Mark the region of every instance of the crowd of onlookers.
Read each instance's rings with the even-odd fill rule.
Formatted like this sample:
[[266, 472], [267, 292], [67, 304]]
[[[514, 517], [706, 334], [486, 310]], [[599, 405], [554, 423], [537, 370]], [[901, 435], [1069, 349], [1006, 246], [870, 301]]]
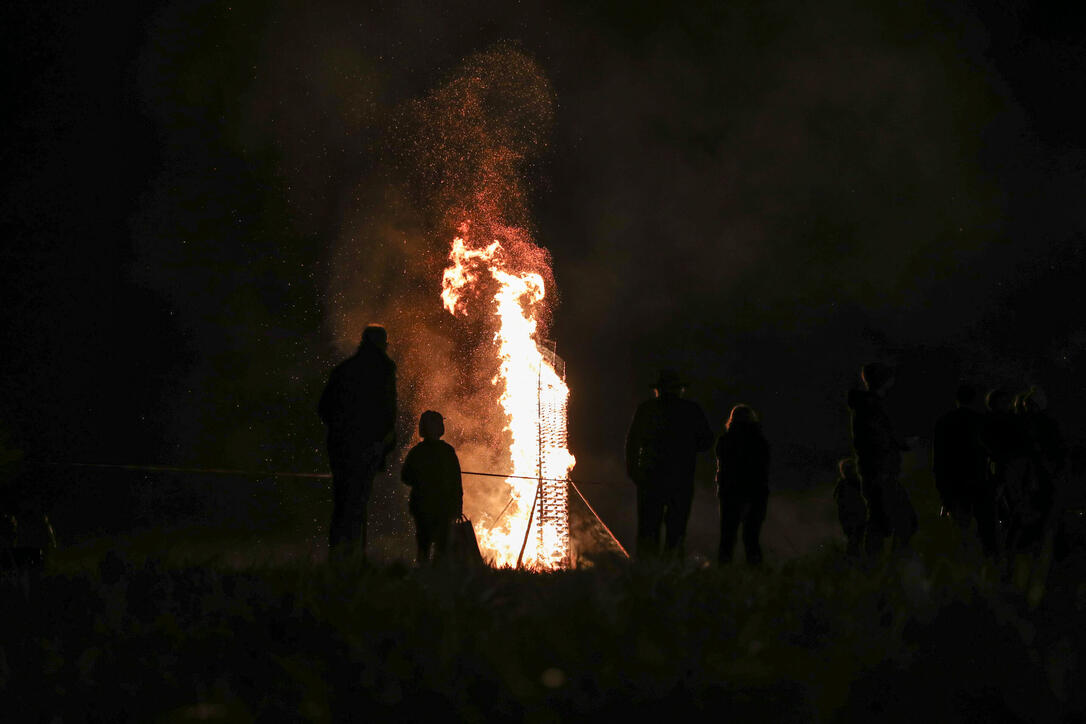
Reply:
[[[992, 556], [1035, 550], [1045, 542], [1066, 545], [1060, 538], [1058, 494], [1067, 469], [1067, 452], [1056, 423], [1048, 413], [1044, 392], [1036, 386], [1015, 395], [1000, 387], [989, 392], [983, 401], [973, 385], [961, 384], [955, 408], [936, 420], [932, 440], [932, 466], [943, 512], [966, 533], [974, 528], [985, 553]], [[918, 528], [918, 515], [901, 479], [902, 453], [908, 448], [896, 432], [884, 402], [895, 381], [892, 367], [876, 361], [861, 368], [862, 389], [851, 390], [847, 395], [853, 456], [839, 461], [839, 476], [833, 495], [849, 555], [874, 554], [907, 546]], [[663, 370], [654, 385], [655, 397], [640, 404], [626, 439], [626, 470], [638, 489], [638, 556], [647, 558], [660, 553], [663, 527], [663, 552], [680, 555], [693, 494], [695, 454], [710, 447], [713, 437], [700, 406], [681, 397], [685, 386], [675, 371]], [[718, 495], [720, 506], [720, 563], [731, 561], [741, 525], [747, 562], [761, 561], [760, 531], [767, 513], [769, 449], [754, 409], [736, 404], [716, 445]]]
[[[933, 433], [933, 472], [943, 511], [965, 532], [974, 526], [985, 553], [995, 556], [1034, 549], [1057, 535], [1057, 494], [1067, 466], [1067, 452], [1042, 390], [1034, 386], [1016, 395], [1002, 388], [991, 390], [983, 401], [975, 388], [965, 383], [958, 389], [956, 407], [936, 420]], [[329, 431], [328, 446], [334, 481], [334, 509], [329, 538], [333, 554], [345, 549], [344, 543], [365, 546], [365, 508], [373, 480], [395, 445], [396, 366], [387, 355], [387, 332], [375, 324], [365, 330], [358, 352], [333, 370], [319, 407]], [[715, 437], [699, 404], [683, 397], [686, 385], [677, 371], [663, 369], [652, 386], [655, 395], [638, 406], [625, 441], [626, 472], [637, 488], [637, 558], [682, 554], [693, 497], [696, 456], [712, 447]], [[839, 462], [840, 475], [833, 493], [849, 554], [874, 554], [907, 546], [919, 527], [917, 513], [901, 478], [902, 454], [905, 449], [884, 404], [894, 382], [894, 369], [876, 361], [861, 368], [862, 389], [849, 390], [850, 432], [854, 455]], [[734, 405], [715, 447], [720, 518], [719, 562], [731, 561], [741, 528], [747, 562], [761, 562], [760, 532], [768, 511], [770, 451], [756, 412], [746, 404]], [[409, 452], [402, 469], [401, 480], [412, 488], [409, 509], [415, 519], [420, 562], [446, 547], [450, 525], [462, 512], [461, 472], [454, 449], [440, 439], [445, 429], [440, 413], [428, 410], [419, 422], [422, 441]]]
[[[943, 512], [966, 533], [974, 527], [985, 554], [992, 556], [1035, 550], [1047, 540], [1061, 546], [1059, 492], [1066, 488], [1068, 453], [1056, 421], [1048, 414], [1045, 393], [1036, 385], [1015, 395], [1005, 388], [993, 389], [982, 399], [976, 387], [962, 383], [957, 391], [955, 408], [938, 418], [932, 435], [932, 469]], [[834, 495], [850, 552], [877, 550], [883, 538], [893, 534], [895, 547], [906, 545], [916, 529], [916, 515], [900, 480], [900, 445], [881, 402], [893, 383], [893, 375], [885, 365], [870, 364], [862, 369], [866, 390], [850, 392], [855, 457], [842, 460]]]

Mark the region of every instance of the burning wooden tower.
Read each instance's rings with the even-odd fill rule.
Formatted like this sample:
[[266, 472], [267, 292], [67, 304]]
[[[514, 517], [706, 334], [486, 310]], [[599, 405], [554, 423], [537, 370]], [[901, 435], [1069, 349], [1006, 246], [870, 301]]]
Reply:
[[[541, 359], [538, 387], [538, 472], [536, 505], [538, 509], [537, 542], [540, 558], [548, 558], [554, 567], [569, 567], [572, 563], [572, 555], [568, 511], [568, 485], [566, 481], [569, 469], [566, 455], [557, 455], [556, 451], [567, 451], [567, 416], [568, 388], [565, 384], [565, 362], [556, 353], [556, 343], [549, 341], [540, 346]], [[547, 366], [555, 372], [554, 377], [544, 383], [542, 371]]]

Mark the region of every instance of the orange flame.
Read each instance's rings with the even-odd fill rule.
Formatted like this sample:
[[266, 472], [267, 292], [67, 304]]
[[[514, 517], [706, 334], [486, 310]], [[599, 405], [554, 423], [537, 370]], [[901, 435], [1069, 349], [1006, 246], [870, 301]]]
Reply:
[[524, 546], [523, 566], [544, 569], [560, 567], [570, 563], [570, 546], [566, 502], [566, 480], [576, 461], [566, 446], [566, 405], [570, 390], [556, 368], [557, 358], [539, 344], [537, 317], [546, 294], [543, 277], [536, 272], [511, 270], [499, 240], [481, 249], [470, 249], [461, 236], [454, 239], [449, 256], [450, 266], [445, 269], [442, 281], [442, 298], [445, 309], [454, 315], [466, 313], [463, 295], [486, 274], [499, 285], [493, 299], [498, 325], [494, 339], [500, 366], [492, 384], [501, 386], [500, 404], [507, 418], [506, 429], [511, 436], [509, 452], [514, 477], [506, 478], [512, 500], [504, 517], [478, 532], [481, 550], [498, 566], [515, 565]]

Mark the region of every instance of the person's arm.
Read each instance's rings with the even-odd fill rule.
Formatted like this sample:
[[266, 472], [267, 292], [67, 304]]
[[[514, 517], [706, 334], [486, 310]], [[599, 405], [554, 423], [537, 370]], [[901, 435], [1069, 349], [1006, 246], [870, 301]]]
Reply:
[[1049, 460], [1054, 472], [1058, 472], [1064, 468], [1067, 458], [1067, 448], [1057, 422], [1050, 417], [1045, 419], [1045, 436], [1046, 448], [1045, 453]]
[[764, 481], [768, 486], [771, 456], [771, 451], [768, 441], [763, 437], [761, 437], [761, 450], [764, 475]]
[[938, 479], [943, 469], [945, 463], [944, 458], [944, 430], [943, 432], [944, 424], [943, 420], [938, 420], [934, 428], [932, 439], [932, 471], [936, 479], [936, 483], [938, 488]]
[[695, 404], [693, 409], [696, 411], [695, 420], [695, 444], [697, 452], [702, 452], [708, 450], [712, 444], [714, 436], [704, 412], [701, 407]]
[[634, 483], [639, 482], [641, 474], [639, 467], [640, 452], [643, 444], [645, 419], [644, 406], [638, 406], [626, 437], [625, 454], [627, 475]]
[[325, 425], [329, 425], [331, 420], [336, 416], [335, 410], [337, 399], [339, 394], [337, 382], [338, 378], [334, 369], [321, 395], [318, 405], [318, 414], [320, 418]]
[[416, 452], [414, 448], [407, 454], [401, 469], [401, 481], [408, 486], [414, 486], [417, 481], [416, 462]]
[[718, 483], [724, 481], [726, 474], [727, 448], [726, 439], [726, 433], [720, 436], [715, 446], [715, 454], [717, 461], [717, 471], [716, 475]]
[[386, 378], [386, 386], [384, 392], [385, 403], [384, 407], [383, 424], [386, 431], [382, 441], [384, 454], [388, 453], [395, 447], [396, 439], [395, 431], [397, 410], [396, 371], [396, 365], [390, 361], [390, 371]]
[[458, 517], [463, 517], [463, 497], [462, 472], [458, 457], [453, 449], [450, 445], [451, 460], [454, 471]]

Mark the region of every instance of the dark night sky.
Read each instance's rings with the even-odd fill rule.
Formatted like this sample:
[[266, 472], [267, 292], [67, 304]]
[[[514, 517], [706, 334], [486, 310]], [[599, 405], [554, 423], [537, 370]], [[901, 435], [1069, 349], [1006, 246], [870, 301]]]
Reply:
[[582, 479], [616, 480], [627, 421], [660, 364], [680, 369], [716, 427], [734, 402], [746, 401], [762, 412], [782, 487], [825, 480], [830, 463], [847, 449], [846, 393], [863, 361], [878, 357], [899, 365], [896, 408], [903, 433], [924, 436], [963, 375], [987, 385], [1041, 383], [1070, 436], [1082, 429], [1086, 389], [1078, 372], [1086, 357], [1082, 240], [1086, 219], [1086, 25], [1043, 4], [899, 4], [831, 3], [688, 3], [666, 8], [612, 3], [391, 4], [138, 3], [125, 12], [89, 3], [13, 3], [3, 9], [6, 86], [1, 304], [4, 311], [0, 422], [19, 446], [44, 458], [314, 470], [325, 467], [314, 403], [331, 365], [341, 356], [327, 321], [342, 301], [327, 298], [332, 248], [380, 179], [396, 176], [385, 152], [396, 109], [428, 92], [471, 54], [509, 40], [538, 62], [554, 87], [557, 105], [547, 150], [529, 169], [537, 240], [551, 250], [561, 298], [552, 331], [570, 368], [572, 446]]

